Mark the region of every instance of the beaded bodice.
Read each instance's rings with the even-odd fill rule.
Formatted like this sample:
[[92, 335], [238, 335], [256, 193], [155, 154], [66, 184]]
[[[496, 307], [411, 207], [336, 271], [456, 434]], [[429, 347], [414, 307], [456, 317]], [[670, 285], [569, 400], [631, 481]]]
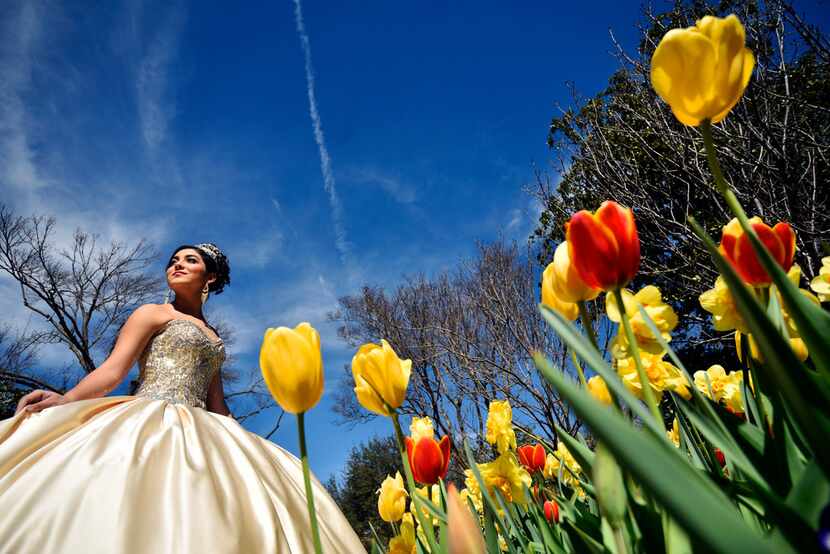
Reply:
[[223, 363], [225, 357], [224, 346], [221, 340], [215, 341], [211, 339], [193, 322], [183, 319], [173, 319], [165, 324], [150, 340], [139, 358], [139, 386], [136, 395], [204, 408], [210, 382]]

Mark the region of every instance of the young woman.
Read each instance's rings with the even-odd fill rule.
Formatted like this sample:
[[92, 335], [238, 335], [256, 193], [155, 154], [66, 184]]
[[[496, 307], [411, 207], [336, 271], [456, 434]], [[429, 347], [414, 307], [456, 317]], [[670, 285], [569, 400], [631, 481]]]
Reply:
[[[222, 340], [206, 321], [201, 308], [210, 293], [219, 294], [230, 281], [228, 260], [215, 244], [207, 243], [181, 246], [171, 255], [166, 272], [168, 286], [176, 294], [173, 303], [141, 305], [126, 321], [107, 360], [64, 395], [38, 389], [21, 398], [15, 416], [0, 422], [0, 552], [29, 553], [264, 553], [313, 551], [300, 462], [293, 455], [259, 436], [245, 431], [230, 415], [223, 397], [220, 370], [225, 355]], [[361, 543], [325, 489], [315, 479], [314, 491], [324, 552], [364, 552]], [[139, 387], [134, 396], [104, 397], [121, 383], [137, 360], [140, 368]]]

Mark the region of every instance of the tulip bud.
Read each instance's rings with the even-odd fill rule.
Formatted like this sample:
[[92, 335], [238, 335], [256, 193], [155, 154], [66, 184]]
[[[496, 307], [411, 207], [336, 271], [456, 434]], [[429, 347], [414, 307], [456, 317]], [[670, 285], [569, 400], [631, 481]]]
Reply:
[[745, 45], [745, 31], [735, 14], [724, 18], [706, 16], [696, 22], [696, 26], [683, 29], [673, 29], [667, 32], [656, 48], [651, 61], [651, 80], [653, 88], [662, 99], [669, 104], [676, 118], [682, 123], [689, 126], [698, 126], [704, 119], [716, 123], [723, 119], [739, 101], [749, 81], [755, 62], [753, 54]]
[[358, 401], [367, 409], [380, 415], [391, 416], [390, 409], [397, 409], [403, 404], [411, 372], [411, 360], [400, 360], [387, 341], [382, 340], [380, 345], [369, 343], [362, 345], [352, 360], [352, 372], [356, 387], [354, 388]]
[[715, 448], [714, 451], [715, 456], [719, 464], [722, 468], [725, 467], [726, 463], [725, 457], [723, 452], [718, 448]]
[[485, 545], [477, 519], [473, 515], [469, 508], [461, 499], [455, 485], [451, 483], [447, 490], [447, 526], [449, 554], [484, 554], [486, 550]]
[[517, 448], [517, 454], [519, 461], [529, 473], [533, 473], [537, 471], [541, 471], [545, 466], [546, 460], [546, 453], [544, 447], [540, 444], [534, 445], [527, 445]]
[[557, 312], [567, 319], [571, 321], [575, 320], [579, 314], [579, 308], [576, 303], [568, 302], [562, 299], [556, 294], [554, 284], [556, 278], [555, 273], [555, 267], [553, 263], [550, 263], [543, 272], [542, 283], [542, 292], [541, 296], [542, 304]]
[[588, 390], [593, 397], [604, 404], [610, 405], [612, 401], [607, 385], [603, 378], [596, 374], [587, 381], [587, 386]]
[[[737, 219], [733, 218], [723, 229], [720, 250], [723, 255], [732, 266], [744, 282], [752, 286], [762, 286], [771, 284], [771, 278], [761, 264], [747, 236]], [[771, 228], [757, 216], [748, 220], [760, 241], [772, 257], [785, 272], [790, 270], [793, 263], [795, 248], [795, 234], [788, 223], [780, 222]]]
[[608, 291], [623, 287], [636, 275], [640, 262], [640, 243], [634, 218], [632, 211], [612, 201], [605, 201], [595, 213], [582, 210], [573, 215], [566, 226], [566, 235], [569, 246], [569, 257], [581, 278], [588, 286]]
[[319, 335], [315, 329], [307, 323], [301, 323], [293, 329], [282, 327], [266, 330], [260, 352], [260, 365], [262, 374], [270, 392], [278, 404], [287, 412], [298, 414], [308, 411], [318, 402], [322, 395], [324, 383], [324, 378]]
[[406, 508], [406, 499], [408, 495], [404, 486], [403, 479], [398, 471], [394, 478], [388, 475], [382, 483], [381, 487], [377, 492], [379, 493], [378, 504], [378, 510], [379, 514], [384, 521], [390, 522], [394, 522], [398, 521], [402, 518]]
[[622, 473], [612, 454], [603, 443], [597, 445], [592, 471], [596, 498], [601, 512], [613, 528], [618, 528], [623, 525], [627, 504], [627, 498]]
[[551, 523], [559, 523], [560, 519], [559, 508], [557, 503], [548, 499], [544, 504], [544, 514], [547, 521]]

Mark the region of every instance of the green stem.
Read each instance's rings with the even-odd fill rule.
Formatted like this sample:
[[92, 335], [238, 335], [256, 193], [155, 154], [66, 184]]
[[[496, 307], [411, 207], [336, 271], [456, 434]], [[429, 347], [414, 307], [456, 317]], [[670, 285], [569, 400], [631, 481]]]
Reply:
[[730, 209], [735, 215], [741, 223], [744, 229], [750, 228], [748, 219], [744, 210], [724, 176], [717, 157], [711, 130], [711, 124], [709, 120], [704, 120], [701, 124], [700, 128], [704, 139], [704, 144], [707, 157], [707, 161], [714, 178], [716, 188], [726, 202]]
[[580, 381], [583, 387], [587, 389], [587, 382], [582, 368], [576, 355], [575, 351], [571, 350], [572, 361], [577, 370]]
[[[402, 463], [412, 503], [415, 506], [414, 515], [419, 525], [425, 530], [425, 534], [431, 552], [435, 553], [439, 552], [435, 539], [433, 530], [431, 517], [424, 516], [420, 503], [422, 499], [417, 489], [409, 463], [403, 434], [396, 411], [391, 410], [391, 417], [401, 455]], [[427, 494], [429, 495], [431, 489], [427, 488]]]
[[662, 417], [659, 409], [647, 375], [643, 367], [638, 346], [626, 311], [620, 288], [615, 288], [614, 293], [621, 319], [628, 343], [628, 354], [634, 358], [635, 365], [643, 393], [643, 397], [657, 424], [663, 427]]
[[622, 531], [620, 527], [613, 527], [613, 534], [616, 547], [618, 554], [627, 554], [627, 549], [624, 537]]
[[592, 345], [599, 352], [598, 343], [593, 328], [590, 315], [587, 309], [586, 301], [577, 301], [581, 322]]
[[316, 554], [322, 554], [322, 548], [319, 534], [318, 523], [314, 504], [313, 493], [310, 477], [310, 472], [305, 435], [304, 422], [304, 413], [297, 414], [300, 449], [307, 504], [311, 524], [312, 536]]

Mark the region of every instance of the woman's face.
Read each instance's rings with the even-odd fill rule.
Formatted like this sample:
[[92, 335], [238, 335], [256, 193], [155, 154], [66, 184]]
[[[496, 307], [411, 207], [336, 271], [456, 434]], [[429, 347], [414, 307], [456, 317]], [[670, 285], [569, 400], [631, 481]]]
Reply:
[[166, 272], [168, 286], [175, 291], [187, 291], [191, 290], [201, 291], [207, 283], [214, 281], [213, 275], [208, 273], [207, 268], [199, 252], [195, 249], [187, 248], [177, 251], [168, 262], [168, 266]]

